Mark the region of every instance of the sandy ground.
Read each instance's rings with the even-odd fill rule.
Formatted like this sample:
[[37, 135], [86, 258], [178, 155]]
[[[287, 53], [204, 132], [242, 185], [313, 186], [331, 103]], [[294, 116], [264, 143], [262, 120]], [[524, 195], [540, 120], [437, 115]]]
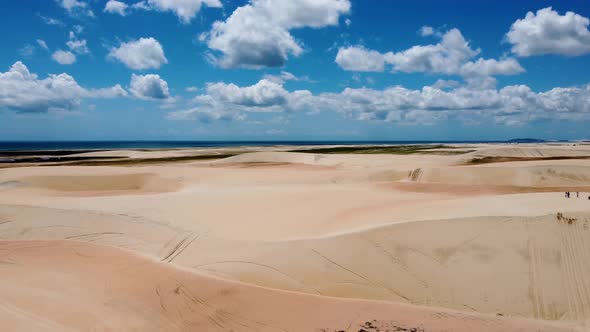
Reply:
[[2, 276], [0, 306], [0, 319], [4, 330], [65, 331], [88, 330], [149, 331], [415, 331], [576, 331], [571, 324], [528, 320], [427, 308], [380, 302], [338, 299], [266, 289], [204, 276], [115, 248], [74, 241], [5, 241], [0, 244], [0, 269]]
[[[590, 145], [465, 145], [474, 153], [453, 155], [327, 155], [283, 152], [269, 148], [219, 160], [126, 167], [88, 166], [22, 167], [0, 169], [0, 273], [11, 283], [2, 283], [0, 295], [0, 321], [10, 321], [15, 331], [36, 330], [35, 322], [54, 330], [150, 330], [195, 330], [271, 330], [275, 327], [293, 331], [345, 330], [351, 317], [358, 316], [353, 325], [376, 319], [381, 331], [396, 331], [394, 325], [433, 331], [557, 330], [557, 326], [587, 331], [590, 313], [590, 160], [535, 160], [464, 166], [465, 160], [487, 156], [526, 157], [590, 156]], [[220, 308], [197, 302], [198, 311], [185, 300], [172, 300], [173, 311], [160, 306], [155, 290], [160, 283], [169, 291], [178, 277], [199, 298], [213, 298], [230, 284], [244, 290], [241, 296], [219, 296]], [[197, 152], [183, 151], [115, 152], [137, 158], [183, 155]], [[105, 254], [93, 261], [75, 253], [77, 249]], [[309, 321], [290, 321], [289, 313], [296, 312]], [[122, 269], [142, 260], [141, 268]], [[107, 320], [96, 318], [99, 312], [114, 318]], [[573, 191], [571, 199], [564, 198], [564, 190]], [[60, 302], [59, 306], [46, 305], [53, 299]], [[41, 295], [45, 302], [35, 303]], [[358, 299], [387, 301], [366, 302]], [[92, 152], [104, 156], [109, 152]]]

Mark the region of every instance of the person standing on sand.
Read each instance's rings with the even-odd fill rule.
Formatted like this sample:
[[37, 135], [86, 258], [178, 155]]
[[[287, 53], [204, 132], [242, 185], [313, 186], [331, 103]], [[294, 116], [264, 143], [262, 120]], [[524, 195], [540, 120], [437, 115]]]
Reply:
[[579, 198], [579, 192], [576, 192], [576, 197]]

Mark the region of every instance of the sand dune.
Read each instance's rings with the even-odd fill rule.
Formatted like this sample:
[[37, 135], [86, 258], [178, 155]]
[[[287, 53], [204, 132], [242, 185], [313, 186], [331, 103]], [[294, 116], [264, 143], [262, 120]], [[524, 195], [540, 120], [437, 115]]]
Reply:
[[14, 242], [0, 242], [0, 268], [3, 278], [0, 288], [0, 319], [4, 328], [11, 330], [60, 331], [88, 330], [191, 331], [445, 331], [576, 331], [570, 325], [509, 318], [387, 303], [337, 299], [297, 294], [238, 284], [199, 275], [113, 248], [77, 242], [42, 242], [36, 241]]
[[246, 242], [229, 244], [215, 239], [201, 238], [175, 258], [175, 263], [260, 285], [331, 296], [376, 299], [452, 308], [456, 309], [553, 320], [590, 320], [590, 229], [588, 216], [565, 215], [573, 220], [571, 224], [552, 215], [544, 217], [529, 218], [509, 217], [455, 219], [405, 223], [320, 239], [265, 243]]
[[33, 188], [45, 189], [50, 191], [61, 192], [85, 192], [90, 193], [95, 192], [108, 192], [110, 195], [116, 192], [129, 193], [137, 193], [174, 191], [180, 187], [178, 182], [161, 178], [153, 174], [141, 173], [118, 175], [86, 175], [82, 176], [78, 175], [69, 176], [65, 175], [49, 176], [31, 176], [22, 178], [19, 182], [25, 186]]
[[573, 156], [586, 156], [590, 155], [590, 145], [581, 145], [573, 146], [573, 144], [550, 144], [519, 144], [517, 145], [497, 145], [480, 148], [464, 156], [467, 157], [479, 156], [502, 157], [523, 157], [527, 158], [544, 157]]
[[[218, 160], [127, 167], [73, 166], [4, 168], [0, 174], [0, 241], [73, 240], [130, 250], [177, 267], [250, 284], [304, 293], [303, 298], [331, 297], [380, 300], [479, 313], [571, 323], [579, 327], [590, 320], [590, 226], [590, 160], [539, 160], [463, 166], [464, 155], [326, 155], [265, 150]], [[567, 151], [584, 156], [588, 147], [468, 145], [468, 149], [490, 155], [496, 148], [518, 155], [554, 155]], [[4, 310], [51, 324], [57, 319], [43, 311], [28, 311], [34, 291], [26, 304], [19, 304], [0, 295]], [[104, 299], [102, 286], [83, 284], [67, 300], [74, 302], [86, 287], [97, 290], [88, 294], [88, 299]], [[128, 311], [130, 307], [148, 310], [143, 300], [127, 296], [112, 302]], [[320, 320], [299, 330], [316, 330], [322, 325], [336, 330], [342, 321], [329, 319], [327, 326]], [[134, 312], [133, 326], [145, 326], [147, 318]], [[89, 306], [79, 309], [87, 314], [102, 311], [90, 300]], [[564, 191], [580, 191], [581, 198], [564, 199]], [[151, 155], [198, 153], [186, 151], [156, 151]], [[152, 326], [169, 326], [166, 314]], [[103, 329], [112, 330], [123, 320], [115, 319]], [[141, 151], [138, 158], [150, 158], [150, 152]], [[266, 323], [270, 317], [252, 316]], [[24, 282], [19, 289], [24, 292], [30, 285]], [[59, 327], [79, 329], [78, 325], [64, 325]], [[98, 265], [108, 270], [106, 259]], [[342, 317], [355, 316], [349, 310]], [[378, 321], [390, 321], [378, 315]], [[329, 299], [341, 304], [348, 301]]]
[[413, 170], [408, 176], [409, 181], [455, 184], [482, 185], [497, 185], [527, 187], [563, 187], [590, 186], [590, 168], [586, 166], [572, 166], [568, 165], [550, 166], [516, 166], [506, 165], [502, 167], [471, 166], [459, 167], [431, 168], [421, 168]]

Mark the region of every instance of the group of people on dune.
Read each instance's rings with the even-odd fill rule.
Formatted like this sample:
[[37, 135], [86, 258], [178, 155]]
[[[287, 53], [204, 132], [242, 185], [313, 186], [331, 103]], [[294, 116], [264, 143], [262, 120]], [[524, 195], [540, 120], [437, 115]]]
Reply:
[[[570, 198], [571, 196], [571, 192], [567, 191], [565, 193], [565, 198]], [[579, 198], [579, 192], [576, 192], [576, 198]], [[590, 200], [590, 196], [588, 196], [589, 201]]]

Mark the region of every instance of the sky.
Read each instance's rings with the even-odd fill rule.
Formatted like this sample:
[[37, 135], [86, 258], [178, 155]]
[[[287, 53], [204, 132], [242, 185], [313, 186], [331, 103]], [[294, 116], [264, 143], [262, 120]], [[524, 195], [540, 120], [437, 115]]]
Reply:
[[590, 139], [590, 0], [514, 0], [510, 2], [453, 0], [248, 0], [4, 0], [0, 4], [0, 140], [305, 140], [500, 140], [516, 138], [571, 139]]

